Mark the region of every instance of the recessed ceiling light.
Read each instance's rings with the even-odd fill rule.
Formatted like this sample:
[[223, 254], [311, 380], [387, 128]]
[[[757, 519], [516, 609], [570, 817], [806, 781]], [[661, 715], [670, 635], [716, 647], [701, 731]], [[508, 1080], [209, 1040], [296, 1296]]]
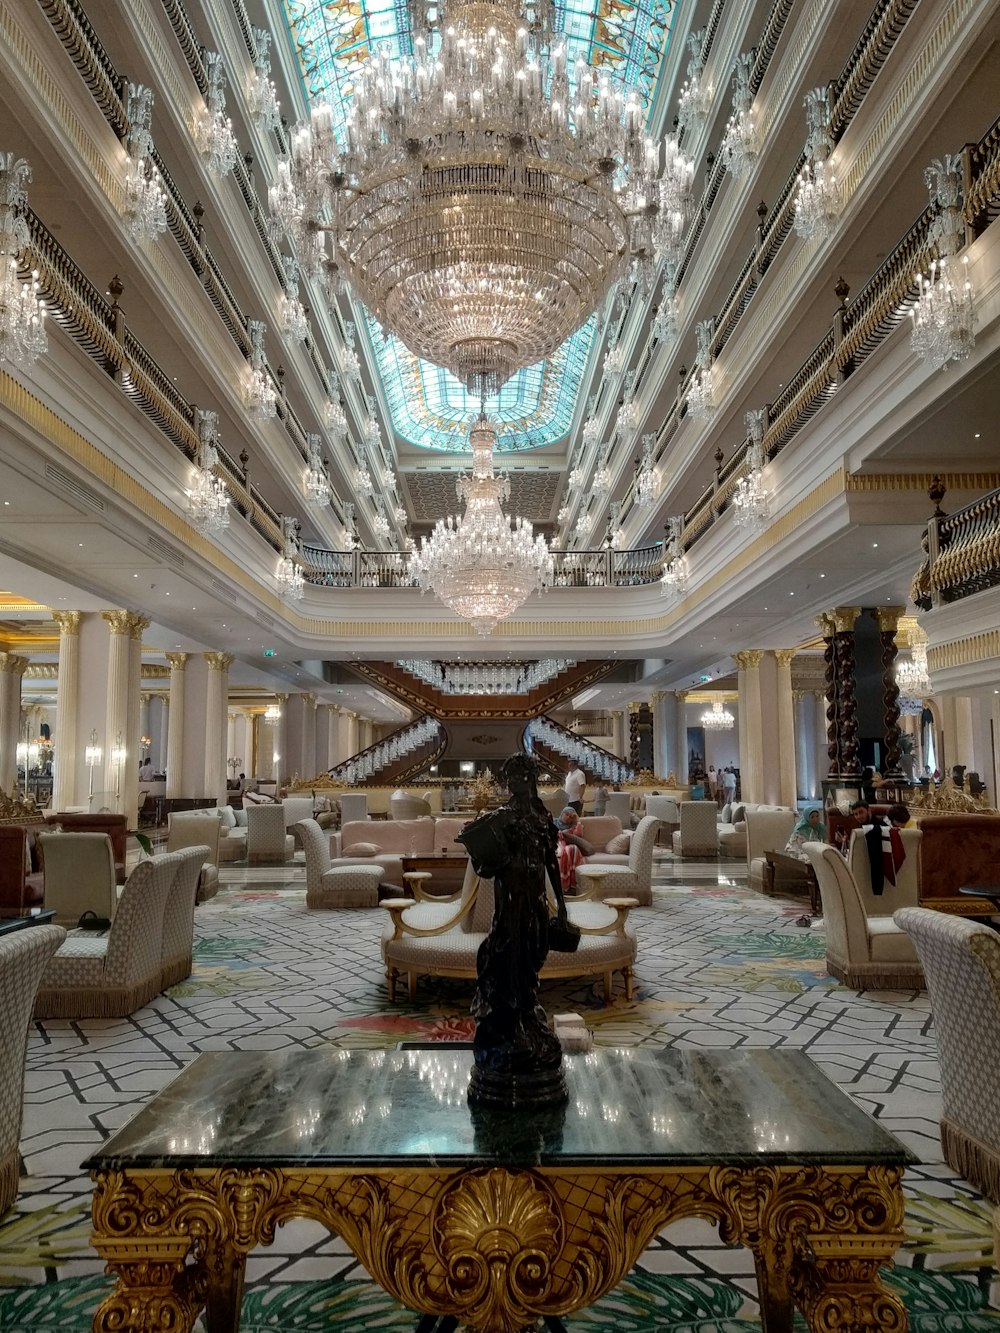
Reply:
[[4, 507], [9, 507], [11, 502], [8, 500], [3, 501]]
[[973, 435], [975, 439], [979, 439], [981, 437], [981, 433], [977, 432]]
[[826, 573], [820, 573], [819, 576], [821, 579], [826, 577], [825, 574]]
[[878, 545], [878, 543], [873, 541], [872, 545], [873, 549], [877, 549]]
[[81, 549], [84, 545], [84, 543], [80, 542], [78, 544], [79, 549], [80, 547]]
[[795, 595], [794, 591], [790, 591], [788, 595], [793, 597]]
[[171, 595], [169, 591], [166, 591], [164, 595], [169, 597]]

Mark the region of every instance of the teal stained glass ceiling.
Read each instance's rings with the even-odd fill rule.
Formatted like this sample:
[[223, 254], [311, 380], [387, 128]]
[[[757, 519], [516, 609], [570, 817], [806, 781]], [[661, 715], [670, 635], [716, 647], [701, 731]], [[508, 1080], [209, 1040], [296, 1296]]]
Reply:
[[[349, 103], [356, 74], [372, 48], [387, 43], [399, 54], [411, 50], [408, 0], [284, 0], [307, 94], [313, 100], [329, 100], [336, 122], [343, 120], [337, 113]], [[649, 99], [668, 39], [675, 0], [596, 0], [596, 10], [578, 0], [555, 0], [556, 27], [565, 37], [570, 70], [581, 57]], [[366, 327], [396, 434], [416, 445], [453, 451], [465, 449], [468, 424], [480, 407], [450, 373], [414, 357], [394, 338], [384, 339], [378, 326], [369, 318]], [[501, 451], [523, 450], [556, 442], [568, 432], [595, 333], [592, 319], [545, 362], [517, 373], [486, 408], [498, 418]]]

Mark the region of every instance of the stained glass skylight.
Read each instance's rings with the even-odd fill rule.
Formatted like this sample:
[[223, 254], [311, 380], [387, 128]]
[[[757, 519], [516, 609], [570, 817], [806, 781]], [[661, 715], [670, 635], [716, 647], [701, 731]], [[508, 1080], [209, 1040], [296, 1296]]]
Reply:
[[[338, 111], [349, 103], [356, 74], [372, 48], [387, 43], [398, 55], [411, 51], [409, 0], [284, 0], [307, 94], [313, 100], [326, 99], [334, 109], [335, 123], [344, 123]], [[596, 11], [581, 0], [555, 0], [555, 28], [565, 35], [570, 70], [581, 57], [637, 91], [648, 103], [669, 36], [675, 0], [597, 0]], [[366, 326], [395, 431], [407, 441], [424, 447], [454, 451], [465, 449], [468, 424], [480, 407], [449, 372], [417, 359], [394, 338], [383, 339], [380, 327], [369, 317]], [[509, 452], [544, 446], [560, 440], [569, 428], [596, 330], [592, 319], [545, 362], [517, 373], [487, 407], [498, 419], [500, 450]]]

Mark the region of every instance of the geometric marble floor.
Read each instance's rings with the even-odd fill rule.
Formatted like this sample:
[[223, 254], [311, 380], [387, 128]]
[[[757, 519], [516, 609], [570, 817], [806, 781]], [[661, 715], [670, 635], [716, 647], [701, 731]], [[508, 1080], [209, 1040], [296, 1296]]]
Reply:
[[[87, 1242], [90, 1183], [79, 1162], [201, 1051], [394, 1046], [400, 1039], [468, 1037], [470, 985], [456, 981], [422, 982], [417, 1001], [389, 1006], [378, 947], [384, 911], [306, 912], [302, 866], [273, 869], [223, 868], [221, 894], [196, 910], [195, 973], [128, 1019], [50, 1020], [34, 1025], [29, 1039], [22, 1151], [26, 1167], [16, 1207], [0, 1224], [0, 1333], [83, 1330], [109, 1283]], [[801, 1048], [854, 1099], [916, 1153], [920, 1163], [906, 1172], [908, 1243], [890, 1280], [909, 1307], [911, 1333], [1000, 1333], [1000, 1314], [991, 1305], [991, 1209], [942, 1163], [937, 1126], [940, 1105], [936, 1056], [926, 992], [850, 992], [824, 973], [822, 933], [796, 926], [803, 900], [766, 899], [748, 891], [740, 863], [674, 861], [667, 856], [656, 864], [653, 906], [632, 913], [640, 938], [634, 1001], [603, 1006], [599, 984], [548, 982], [541, 997], [549, 1010], [580, 1010], [600, 1045]], [[598, 1304], [566, 1321], [567, 1330], [661, 1330], [665, 1333], [755, 1333], [756, 1284], [749, 1252], [724, 1246], [708, 1224], [684, 1221], [663, 1231], [624, 1284]], [[275, 1244], [250, 1255], [242, 1331], [413, 1329], [417, 1320], [374, 1287], [340, 1241], [311, 1222], [295, 1222], [279, 1230]]]

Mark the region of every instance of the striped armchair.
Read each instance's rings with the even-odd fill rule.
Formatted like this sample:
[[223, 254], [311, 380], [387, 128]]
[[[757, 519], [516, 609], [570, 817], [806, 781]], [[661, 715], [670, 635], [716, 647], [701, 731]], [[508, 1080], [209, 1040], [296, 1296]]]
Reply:
[[25, 1060], [28, 1029], [39, 980], [46, 965], [67, 936], [64, 929], [54, 924], [27, 928], [0, 937], [0, 1216], [10, 1207], [16, 1196], [19, 1173], [19, 1143], [22, 1125]]

